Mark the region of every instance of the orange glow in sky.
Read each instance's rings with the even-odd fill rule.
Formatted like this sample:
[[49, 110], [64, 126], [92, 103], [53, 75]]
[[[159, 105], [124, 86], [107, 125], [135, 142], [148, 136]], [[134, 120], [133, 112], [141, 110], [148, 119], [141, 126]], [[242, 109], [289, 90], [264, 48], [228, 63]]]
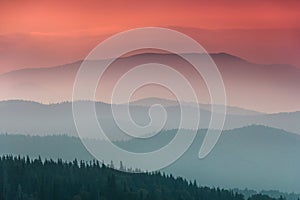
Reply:
[[[300, 67], [300, 61], [295, 58], [295, 51], [299, 52], [299, 39], [295, 30], [300, 28], [300, 1], [296, 0], [265, 0], [239, 1], [233, 0], [199, 1], [195, 0], [189, 1], [179, 1], [175, 0], [155, 1], [134, 0], [122, 1], [113, 0], [107, 1], [102, 0], [72, 1], [57, 1], [47, 0], [43, 1], [33, 0], [2, 0], [0, 6], [0, 73], [26, 67], [48, 66], [72, 62], [83, 58], [95, 45], [108, 36], [120, 31], [138, 27], [151, 26], [174, 27], [194, 37], [199, 41], [210, 51], [222, 51], [235, 54], [255, 62], [272, 63], [289, 63]], [[218, 37], [223, 36], [230, 41], [234, 36], [238, 39], [234, 44], [223, 41], [215, 45], [216, 38], [200, 35], [190, 28], [219, 31]], [[265, 49], [261, 53], [251, 52], [256, 48], [250, 45], [255, 41], [261, 46], [270, 35], [275, 41], [267, 41], [272, 43], [271, 52]], [[274, 37], [273, 32], [255, 32], [251, 38], [242, 34], [237, 37], [235, 30], [261, 30], [259, 29], [277, 31]], [[250, 44], [249, 49], [240, 49], [243, 42]], [[282, 47], [282, 42], [285, 51], [274, 50]], [[227, 34], [223, 35], [224, 30], [231, 30]], [[287, 57], [277, 56], [287, 54]], [[286, 37], [291, 38], [286, 41]], [[284, 34], [279, 31], [283, 30]]]
[[241, 28], [245, 29], [262, 28], [300, 28], [300, 14], [299, 10], [300, 6], [300, 2], [296, 0], [279, 1], [275, 0], [260, 1], [256, 0], [248, 1], [236, 1], [232, 0], [226, 1], [222, 0], [212, 1], [178, 1], [174, 0], [156, 1], [143, 1], [138, 0], [120, 1], [113, 0], [109, 1], [80, 1], [76, 0], [72, 1], [54, 1], [48, 0], [44, 1], [26, 0], [27, 1], [15, 0], [13, 1], [5, 0], [0, 2], [0, 11], [1, 15], [0, 22], [0, 33], [25, 32], [60, 33], [83, 31], [101, 31], [125, 29], [143, 26], [183, 26], [214, 29], [237, 29]]

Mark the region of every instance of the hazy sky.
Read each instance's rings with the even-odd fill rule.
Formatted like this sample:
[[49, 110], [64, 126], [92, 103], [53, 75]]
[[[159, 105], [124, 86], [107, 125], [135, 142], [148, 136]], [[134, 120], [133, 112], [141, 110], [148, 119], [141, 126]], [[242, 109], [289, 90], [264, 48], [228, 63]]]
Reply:
[[174, 0], [156, 1], [143, 1], [139, 0], [119, 1], [114, 0], [108, 1], [80, 1], [76, 0], [70, 1], [55, 1], [49, 0], [41, 1], [27, 0], [23, 1], [19, 0], [2, 0], [0, 4], [0, 73], [27, 67], [36, 67], [56, 65], [83, 59], [92, 48], [108, 36], [119, 31], [137, 27], [152, 26], [174, 27], [196, 38], [210, 52], [228, 52], [249, 59], [254, 62], [265, 63], [289, 63], [300, 67], [300, 62], [298, 54], [300, 47], [299, 31], [300, 27], [300, 1], [294, 0], [280, 1], [276, 0], [228, 1], [178, 1]]
[[197, 27], [213, 29], [229, 29], [244, 28], [248, 29], [265, 28], [300, 28], [299, 17], [300, 15], [299, 10], [300, 2], [296, 0], [290, 1], [267, 0], [265, 1], [254, 0], [250, 1], [221, 0], [211, 1], [178, 1], [174, 0], [156, 1], [142, 1], [138, 0], [120, 1], [113, 0], [109, 1], [81, 1], [77, 0], [67, 1], [54, 1], [48, 0], [44, 1], [24, 0], [26, 1], [17, 0], [11, 1], [5, 0], [1, 2], [1, 16], [0, 20], [1, 26], [0, 33], [31, 32], [35, 32], [59, 34], [81, 31], [99, 32], [115, 31], [141, 26], [154, 26], [152, 25], [165, 26], [176, 25]]

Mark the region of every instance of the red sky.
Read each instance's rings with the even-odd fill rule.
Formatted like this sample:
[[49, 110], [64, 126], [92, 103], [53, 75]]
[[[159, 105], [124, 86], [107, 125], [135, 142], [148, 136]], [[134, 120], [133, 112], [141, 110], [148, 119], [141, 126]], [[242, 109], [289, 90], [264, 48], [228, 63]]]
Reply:
[[[0, 73], [27, 67], [35, 67], [56, 65], [81, 59], [99, 42], [109, 35], [119, 31], [137, 27], [150, 26], [176, 27], [200, 41], [210, 51], [221, 51], [235, 54], [255, 62], [266, 63], [289, 63], [300, 67], [300, 62], [298, 54], [300, 47], [299, 31], [300, 27], [300, 0], [288, 0], [284, 1], [272, 0], [261, 1], [257, 0], [247, 1], [224, 0], [208, 1], [178, 1], [174, 0], [156, 1], [133, 0], [125, 1], [112, 0], [108, 1], [80, 1], [76, 0], [70, 1], [57, 1], [47, 0], [43, 1], [25, 0], [1, 0], [0, 5]], [[187, 27], [192, 27], [198, 29], [191, 29]], [[210, 37], [210, 33], [215, 33]]]

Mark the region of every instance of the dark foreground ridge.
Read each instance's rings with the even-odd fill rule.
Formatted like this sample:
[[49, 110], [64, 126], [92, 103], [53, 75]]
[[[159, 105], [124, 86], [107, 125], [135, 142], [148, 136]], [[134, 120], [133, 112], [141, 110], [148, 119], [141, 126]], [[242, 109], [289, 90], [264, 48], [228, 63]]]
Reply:
[[[147, 173], [140, 173], [136, 174], [118, 171], [99, 163], [98, 161], [86, 162], [74, 160], [73, 162], [63, 162], [60, 158], [57, 161], [49, 160], [42, 161], [41, 158], [32, 160], [28, 157], [22, 157], [4, 156], [0, 158], [0, 199], [5, 200], [9, 199], [24, 200], [95, 200], [101, 199], [110, 200], [120, 199], [127, 200], [244, 200], [243, 195], [227, 190], [217, 188], [199, 187], [196, 182], [189, 182], [180, 177], [176, 178], [171, 175], [166, 175], [159, 172]], [[264, 195], [253, 195], [248, 200], [272, 200], [274, 199]]]

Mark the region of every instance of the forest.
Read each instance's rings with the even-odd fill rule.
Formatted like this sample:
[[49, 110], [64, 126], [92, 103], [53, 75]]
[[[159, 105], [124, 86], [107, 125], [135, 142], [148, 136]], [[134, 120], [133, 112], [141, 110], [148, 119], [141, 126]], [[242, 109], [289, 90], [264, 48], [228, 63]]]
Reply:
[[[113, 163], [108, 166], [101, 163], [95, 160], [88, 162], [75, 160], [71, 162], [66, 162], [60, 159], [55, 161], [50, 159], [42, 160], [40, 157], [36, 159], [30, 159], [29, 157], [11, 156], [2, 156], [0, 159], [0, 200], [101, 200], [178, 200], [244, 200], [244, 196], [229, 190], [200, 186], [196, 181], [190, 182], [182, 178], [159, 172], [150, 172], [128, 173], [133, 169], [126, 169], [126, 166], [120, 165], [123, 171], [114, 169]], [[248, 198], [248, 200], [276, 200], [266, 195], [257, 194]]]

